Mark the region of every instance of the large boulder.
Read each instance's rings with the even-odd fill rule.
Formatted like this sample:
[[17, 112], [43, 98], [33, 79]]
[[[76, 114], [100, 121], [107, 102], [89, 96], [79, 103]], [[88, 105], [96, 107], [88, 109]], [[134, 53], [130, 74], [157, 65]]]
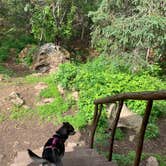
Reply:
[[32, 67], [32, 69], [38, 72], [40, 72], [42, 73], [56, 71], [58, 68], [59, 64], [63, 63], [69, 60], [70, 56], [69, 52], [63, 48], [59, 46], [56, 46], [52, 43], [47, 43], [40, 47], [36, 55], [35, 56], [34, 61]]
[[[122, 128], [120, 127], [124, 128], [131, 129], [135, 131], [137, 133], [139, 132], [142, 122], [142, 117], [138, 115], [135, 113], [134, 113], [128, 109], [128, 108], [124, 103], [121, 111], [120, 118], [118, 124], [118, 126], [116, 127]], [[107, 106], [107, 114], [110, 121], [110, 126], [112, 127], [114, 120], [116, 116], [117, 110], [116, 104], [111, 104]]]

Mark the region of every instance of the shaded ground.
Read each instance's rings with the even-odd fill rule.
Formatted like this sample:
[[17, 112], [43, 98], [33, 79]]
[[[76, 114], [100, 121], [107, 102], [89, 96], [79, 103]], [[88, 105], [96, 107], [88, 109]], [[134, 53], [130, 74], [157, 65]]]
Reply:
[[[56, 128], [52, 123], [47, 123], [41, 122], [39, 118], [35, 115], [32, 117], [28, 117], [24, 119], [17, 121], [7, 119], [0, 123], [0, 166], [8, 166], [12, 162], [18, 151], [26, 150], [27, 148], [36, 149], [43, 146], [43, 144], [48, 138], [48, 137], [52, 136]], [[9, 113], [9, 111], [12, 106], [10, 102], [9, 103], [7, 99], [9, 95], [13, 90], [19, 92], [26, 102], [27, 105], [35, 109], [36, 95], [38, 93], [33, 84], [27, 84], [23, 83], [21, 77], [29, 73], [30, 73], [27, 69], [22, 66], [16, 65], [9, 68], [17, 72], [15, 76], [18, 78], [13, 78], [7, 81], [0, 81], [0, 113], [5, 113], [7, 116]], [[155, 153], [159, 154], [166, 155], [166, 134], [165, 130], [166, 122], [166, 118], [162, 118], [158, 121], [160, 132], [160, 136], [153, 140], [145, 141], [144, 146], [144, 151], [150, 153]], [[130, 142], [128, 136], [133, 133], [129, 133], [123, 141], [115, 141], [114, 148], [115, 153], [127, 154], [127, 152], [135, 149], [136, 141]], [[79, 140], [85, 140], [88, 144], [89, 137], [89, 133], [87, 129], [70, 138], [70, 141], [74, 142]], [[108, 143], [106, 146], [102, 146], [103, 151], [108, 151], [109, 145]], [[7, 63], [6, 66], [9, 66]]]

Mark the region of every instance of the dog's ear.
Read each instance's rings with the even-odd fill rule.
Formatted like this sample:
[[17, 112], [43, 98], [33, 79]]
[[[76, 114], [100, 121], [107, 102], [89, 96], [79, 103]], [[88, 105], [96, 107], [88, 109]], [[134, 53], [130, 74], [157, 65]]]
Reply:
[[63, 122], [63, 125], [68, 125], [70, 123], [66, 122]]

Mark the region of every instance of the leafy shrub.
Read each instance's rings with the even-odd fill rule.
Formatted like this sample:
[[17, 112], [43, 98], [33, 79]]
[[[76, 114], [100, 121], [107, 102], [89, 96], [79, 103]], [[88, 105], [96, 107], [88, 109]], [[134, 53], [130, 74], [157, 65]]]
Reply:
[[11, 111], [9, 118], [13, 120], [19, 120], [28, 116], [31, 116], [33, 111], [30, 109], [28, 109], [21, 107], [14, 106]]
[[91, 42], [93, 47], [94, 47], [102, 54], [110, 56], [118, 56], [125, 59], [126, 63], [130, 63], [130, 68], [132, 71], [139, 70], [143, 67], [146, 67], [148, 64], [147, 51], [152, 50], [150, 56], [153, 56], [153, 62], [157, 62], [160, 58], [165, 56], [165, 51], [166, 39], [165, 41], [166, 25], [165, 10], [163, 6], [165, 6], [165, 2], [150, 0], [140, 0], [130, 1], [126, 2], [121, 0], [120, 1], [108, 0], [102, 0], [99, 7], [96, 11], [88, 12], [93, 22], [92, 27], [91, 38], [92, 38]]
[[[14, 51], [13, 53], [12, 51], [12, 56], [16, 56], [27, 44], [35, 43], [36, 42], [33, 38], [33, 36], [23, 34], [19, 34], [17, 37], [17, 34], [11, 34], [7, 36], [4, 39], [0, 41], [0, 61], [4, 61], [10, 56], [11, 52], [10, 52], [13, 47]], [[13, 55], [14, 54], [16, 55]]]
[[159, 132], [158, 128], [155, 124], [151, 123], [150, 123], [147, 125], [147, 129], [145, 134], [145, 138], [149, 139], [154, 138], [158, 136], [159, 136]]
[[27, 55], [25, 56], [23, 60], [25, 64], [27, 64], [29, 67], [31, 65], [33, 61], [33, 57], [36, 52], [38, 48], [36, 45], [31, 45], [31, 46], [28, 51]]
[[[133, 74], [128, 71], [124, 71], [124, 68], [120, 68], [118, 64], [116, 66], [114, 61], [106, 57], [101, 56], [93, 61], [85, 64], [81, 64], [78, 66], [74, 64], [62, 64], [55, 78], [58, 83], [63, 87], [69, 89], [74, 89], [79, 91], [78, 110], [79, 108], [78, 115], [79, 117], [79, 111], [85, 120], [84, 123], [85, 124], [92, 120], [94, 107], [93, 103], [94, 99], [100, 98], [105, 96], [118, 94], [124, 92], [130, 92], [158, 90], [166, 88], [166, 83], [160, 79], [152, 75], [147, 72], [143, 72]], [[146, 103], [142, 101], [130, 101], [130, 99], [127, 103], [128, 107], [135, 112], [143, 116], [146, 104]], [[152, 111], [152, 119], [154, 119], [158, 117], [160, 113], [154, 113], [156, 112], [155, 108], [160, 108], [160, 103], [156, 103]], [[153, 120], [153, 124], [155, 121]]]
[[8, 69], [3, 66], [0, 65], [0, 74], [2, 74], [6, 76], [7, 77], [14, 75], [14, 72]]

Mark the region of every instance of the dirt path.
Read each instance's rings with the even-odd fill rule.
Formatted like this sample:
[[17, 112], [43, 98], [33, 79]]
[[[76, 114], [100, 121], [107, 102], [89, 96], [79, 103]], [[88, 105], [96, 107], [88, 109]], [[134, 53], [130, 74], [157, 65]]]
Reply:
[[[3, 114], [5, 115], [5, 120], [1, 122], [0, 123], [0, 166], [10, 166], [14, 159], [17, 154], [17, 152], [26, 150], [28, 148], [34, 149], [41, 148], [48, 138], [51, 137], [59, 126], [55, 126], [52, 122], [47, 123], [40, 120], [35, 113], [32, 117], [27, 117], [20, 120], [12, 120], [8, 118], [10, 114], [10, 110], [11, 110], [13, 106], [12, 104], [8, 99], [11, 92], [15, 92], [19, 93], [25, 102], [26, 105], [31, 108], [35, 111], [35, 108], [37, 100], [36, 99], [39, 93], [39, 89], [35, 89], [35, 84], [29, 84], [25, 83], [23, 75], [24, 76], [28, 74], [28, 70], [27, 69], [23, 67], [18, 65], [13, 65], [15, 66], [10, 66], [10, 69], [13, 69], [15, 72], [14, 76], [7, 80], [0, 81], [0, 115]], [[80, 141], [81, 137], [79, 131], [74, 137], [69, 139], [69, 141], [74, 142]], [[8, 66], [7, 64], [4, 66]], [[55, 121], [54, 124], [56, 124]]]

